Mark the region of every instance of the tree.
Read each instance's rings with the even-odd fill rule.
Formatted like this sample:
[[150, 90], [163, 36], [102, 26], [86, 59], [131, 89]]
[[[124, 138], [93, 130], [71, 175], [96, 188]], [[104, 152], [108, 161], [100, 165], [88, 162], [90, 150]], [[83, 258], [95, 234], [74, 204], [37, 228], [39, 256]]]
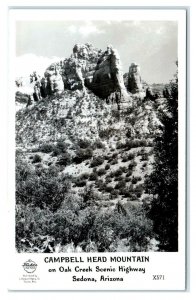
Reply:
[[153, 199], [149, 213], [150, 218], [154, 221], [154, 232], [157, 233], [160, 244], [160, 251], [178, 251], [178, 76], [176, 72], [173, 80], [169, 84], [170, 93], [167, 94], [165, 109], [161, 111], [159, 117], [162, 123], [161, 132], [155, 139], [154, 154], [154, 170], [146, 182], [146, 188], [149, 193], [153, 194]]

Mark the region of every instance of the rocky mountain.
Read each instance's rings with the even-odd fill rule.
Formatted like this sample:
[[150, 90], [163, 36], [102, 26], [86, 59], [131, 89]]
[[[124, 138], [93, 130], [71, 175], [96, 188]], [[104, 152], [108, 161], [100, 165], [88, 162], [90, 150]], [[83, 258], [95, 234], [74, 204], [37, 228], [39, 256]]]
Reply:
[[[16, 138], [17, 160], [22, 161], [33, 172], [40, 175], [53, 167], [57, 170], [57, 176], [64, 176], [69, 182], [69, 189], [67, 193], [76, 199], [83, 197], [83, 202], [90, 189], [91, 196], [89, 201], [102, 212], [108, 210], [114, 214], [116, 210], [120, 214], [129, 216], [135, 208], [150, 204], [152, 196], [147, 194], [144, 187], [145, 178], [152, 172], [153, 154], [153, 139], [159, 132], [161, 124], [158, 115], [159, 110], [164, 110], [164, 98], [148, 97], [143, 87], [138, 64], [132, 63], [127, 76], [123, 76], [118, 52], [111, 45], [104, 51], [95, 48], [90, 44], [81, 45], [76, 44], [70, 57], [49, 66], [46, 70], [42, 79], [36, 73], [32, 74], [31, 81], [34, 86], [33, 95], [22, 95], [18, 92], [16, 100], [26, 104], [16, 112]], [[126, 248], [127, 236], [125, 240], [119, 239], [121, 250]], [[46, 209], [45, 205], [41, 205], [41, 210]], [[19, 206], [25, 201], [20, 199]], [[62, 209], [63, 202], [57, 208]], [[60, 241], [61, 245], [68, 243]], [[151, 241], [150, 235], [146, 237]], [[147, 248], [151, 247], [149, 242]]]

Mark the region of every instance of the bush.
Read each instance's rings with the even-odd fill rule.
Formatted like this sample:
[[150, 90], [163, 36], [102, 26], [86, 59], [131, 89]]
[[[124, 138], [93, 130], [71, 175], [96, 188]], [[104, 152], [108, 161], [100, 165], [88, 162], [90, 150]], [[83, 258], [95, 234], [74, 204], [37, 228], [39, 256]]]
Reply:
[[114, 172], [115, 177], [117, 177], [123, 174], [123, 172], [121, 168], [120, 168], [115, 171]]
[[129, 199], [127, 200], [132, 201], [138, 201], [138, 197], [134, 194], [131, 194]]
[[57, 156], [63, 153], [66, 153], [67, 149], [67, 144], [64, 142], [60, 141], [55, 145], [53, 145], [53, 154], [51, 155], [56, 156]]
[[131, 162], [128, 166], [128, 169], [132, 171], [134, 170], [135, 166], [137, 166], [137, 163], [135, 161]]
[[83, 179], [88, 179], [89, 178], [89, 174], [88, 173], [84, 173], [80, 175], [80, 178]]
[[137, 192], [143, 192], [144, 188], [142, 184], [138, 184], [135, 188], [134, 191]]
[[83, 180], [79, 178], [75, 181], [75, 185], [78, 187], [82, 187], [86, 186], [86, 180], [83, 179]]
[[56, 163], [58, 165], [66, 166], [70, 164], [71, 162], [71, 158], [69, 154], [67, 153], [65, 153], [61, 155], [58, 159]]
[[109, 139], [111, 137], [114, 130], [110, 128], [105, 128], [107, 129], [100, 130], [99, 133], [99, 137], [103, 139]]
[[105, 170], [109, 170], [110, 168], [110, 164], [106, 164], [105, 166]]
[[124, 149], [126, 146], [126, 144], [122, 142], [118, 142], [116, 145], [116, 149]]
[[83, 149], [85, 149], [91, 146], [91, 142], [89, 140], [85, 139], [80, 139], [78, 142], [79, 147]]
[[127, 178], [131, 176], [132, 176], [133, 173], [132, 170], [130, 171], [128, 171], [126, 175]]
[[54, 146], [55, 145], [51, 144], [45, 143], [47, 144], [42, 144], [39, 149], [39, 151], [43, 152], [44, 153], [49, 153], [53, 151], [54, 150]]
[[88, 159], [91, 159], [93, 155], [93, 152], [91, 148], [87, 148], [85, 149], [79, 149], [76, 153], [74, 159], [73, 157], [73, 162], [76, 162], [74, 163], [79, 164], [84, 161]]
[[123, 180], [125, 178], [121, 175], [120, 175], [114, 178], [115, 183], [116, 182]]
[[88, 178], [88, 174], [84, 173], [85, 174], [82, 174], [75, 179], [74, 182], [77, 187], [84, 187], [86, 185], [86, 181]]
[[136, 184], [137, 182], [142, 180], [141, 176], [133, 176], [132, 179], [132, 184]]
[[106, 174], [106, 170], [103, 168], [99, 169], [97, 172], [98, 176], [102, 176]]
[[103, 157], [99, 156], [95, 157], [94, 157], [92, 161], [90, 166], [93, 167], [99, 166], [99, 165], [103, 164], [104, 160]]
[[126, 187], [126, 183], [125, 180], [123, 180], [119, 181], [115, 186], [115, 189], [119, 189], [119, 190]]
[[111, 194], [115, 197], [117, 197], [119, 194], [118, 190], [114, 190], [114, 188], [111, 192]]
[[95, 181], [99, 178], [98, 177], [97, 173], [94, 172], [90, 174], [89, 179], [91, 181]]
[[135, 139], [137, 140], [134, 140], [130, 141], [132, 140], [127, 140], [126, 142], [126, 146], [127, 150], [134, 148], [142, 147], [146, 147], [147, 145], [147, 141], [145, 140], [139, 140]]
[[118, 158], [113, 159], [110, 163], [112, 164], [110, 165], [113, 165], [118, 163]]
[[97, 148], [98, 149], [104, 149], [105, 147], [104, 143], [100, 140], [98, 138], [94, 143], [94, 145], [92, 145], [96, 148], [95, 149]]
[[31, 168], [21, 160], [20, 161], [16, 160], [16, 203], [25, 205], [29, 204], [43, 208], [47, 207], [54, 212], [58, 208], [59, 208], [64, 198], [70, 187], [70, 182], [64, 176], [59, 174], [59, 170], [54, 167], [45, 168], [41, 167], [35, 170]]
[[128, 171], [126, 167], [125, 166], [121, 166], [120, 169], [123, 173], [126, 173]]
[[111, 192], [113, 189], [113, 187], [111, 186], [106, 186], [105, 188], [105, 192], [110, 193], [111, 193]]
[[143, 155], [142, 153], [141, 161], [145, 161], [148, 160], [148, 155], [149, 154], [145, 153]]
[[102, 181], [104, 180], [97, 180], [96, 183], [97, 186], [100, 191], [104, 191], [106, 186], [106, 184]]
[[107, 183], [111, 183], [112, 181], [112, 179], [108, 177], [106, 177], [105, 182]]
[[32, 160], [32, 163], [37, 163], [42, 161], [42, 158], [39, 156], [41, 155], [35, 154]]
[[122, 157], [122, 162], [126, 162], [130, 159], [128, 159], [128, 155], [125, 153]]
[[135, 158], [135, 154], [131, 153], [129, 153], [128, 156], [128, 160], [131, 160]]

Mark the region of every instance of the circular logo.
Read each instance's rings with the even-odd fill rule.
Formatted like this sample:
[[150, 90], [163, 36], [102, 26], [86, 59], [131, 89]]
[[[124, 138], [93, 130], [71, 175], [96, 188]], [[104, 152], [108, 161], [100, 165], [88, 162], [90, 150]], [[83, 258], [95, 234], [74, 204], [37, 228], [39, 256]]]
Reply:
[[24, 269], [27, 273], [32, 273], [36, 270], [37, 266], [37, 264], [33, 261], [30, 259], [27, 261], [23, 263], [25, 264], [22, 265]]

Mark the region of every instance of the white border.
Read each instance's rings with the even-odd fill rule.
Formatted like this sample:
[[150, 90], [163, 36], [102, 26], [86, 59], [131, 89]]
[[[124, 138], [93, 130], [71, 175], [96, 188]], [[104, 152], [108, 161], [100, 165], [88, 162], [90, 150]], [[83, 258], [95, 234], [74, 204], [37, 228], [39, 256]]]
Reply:
[[[9, 146], [8, 150], [9, 156], [8, 167], [9, 189], [10, 217], [11, 219], [9, 232], [12, 232], [9, 246], [10, 254], [13, 258], [12, 263], [14, 276], [10, 277], [9, 289], [54, 289], [71, 290], [75, 289], [80, 290], [99, 289], [114, 290], [112, 289], [133, 290], [183, 290], [185, 287], [184, 279], [185, 275], [185, 218], [185, 126], [186, 96], [185, 84], [186, 56], [186, 15], [185, 10], [112, 10], [92, 10], [86, 9], [82, 10], [82, 20], [106, 20], [110, 19], [115, 20], [156, 20], [178, 21], [178, 49], [179, 71], [179, 196], [178, 200], [179, 206], [179, 248], [178, 253], [149, 253], [151, 262], [149, 268], [151, 273], [143, 278], [134, 277], [130, 283], [130, 279], [122, 283], [107, 283], [98, 282], [95, 286], [91, 283], [75, 284], [66, 279], [66, 285], [62, 276], [55, 275], [56, 281], [51, 284], [46, 284], [52, 276], [46, 273], [39, 273], [42, 282], [34, 287], [33, 285], [29, 286], [23, 285], [21, 281], [16, 284], [18, 278], [21, 264], [26, 260], [27, 254], [15, 254], [15, 241], [14, 237], [15, 223], [14, 219], [15, 209], [15, 204], [13, 200], [15, 197], [15, 179], [13, 175], [15, 156], [13, 150], [15, 146], [15, 107], [13, 106], [14, 98], [14, 91], [13, 86], [15, 75], [13, 66], [15, 65], [15, 48], [16, 42], [15, 25], [17, 20], [48, 20], [52, 21], [61, 20], [81, 20], [81, 10], [55, 10], [28, 10], [30, 9], [16, 10], [12, 9], [9, 13], [9, 27], [10, 31], [9, 36], [9, 90], [8, 99], [13, 99], [13, 101], [8, 101], [9, 107], [9, 115], [8, 124], [9, 138], [8, 136]], [[167, 278], [165, 282], [160, 281], [156, 282], [152, 282], [152, 274], [164, 274]], [[32, 254], [28, 256], [44, 268], [43, 263], [41, 259], [42, 255], [38, 254]], [[123, 253], [123, 255], [130, 255], [130, 253]], [[138, 253], [131, 253], [131, 255], [138, 255]], [[20, 265], [15, 261], [20, 261]]]
[[[7, 69], [7, 59], [6, 61], [7, 46], [6, 42], [7, 36], [6, 14], [7, 4], [6, 0], [0, 3], [1, 7], [0, 12], [0, 19], [1, 41], [5, 42], [1, 46], [0, 58], [3, 76], [1, 76], [1, 93], [2, 97], [1, 106], [1, 116], [0, 120], [1, 124], [1, 142], [3, 139], [3, 145], [0, 149], [1, 153], [1, 157], [6, 158], [6, 115], [7, 117], [5, 100], [7, 97], [7, 91], [6, 87], [7, 81], [6, 75]], [[124, 296], [123, 298], [128, 299], [132, 296], [137, 299], [143, 299], [143, 297], [150, 299], [166, 299], [174, 299], [174, 297], [178, 297], [178, 299], [195, 299], [195, 285], [194, 283], [196, 276], [195, 268], [191, 268], [190, 271], [190, 290], [188, 285], [188, 292], [183, 293], [174, 292], [170, 293], [149, 292], [145, 294], [141, 292], [123, 293], [92, 293], [71, 293], [67, 293], [66, 297], [74, 299], [79, 298], [86, 299], [94, 297], [116, 297]], [[194, 215], [195, 209], [195, 187], [194, 189], [195, 181], [195, 150], [196, 146], [195, 129], [196, 126], [195, 121], [195, 111], [196, 111], [194, 98], [195, 90], [194, 86], [195, 84], [194, 76], [195, 72], [194, 67], [191, 67], [192, 74], [191, 85], [191, 93], [192, 97], [190, 113], [191, 121], [191, 152], [192, 164], [191, 173], [191, 193], [193, 201], [191, 201], [191, 212], [188, 205], [188, 213], [190, 212], [193, 217]], [[196, 26], [195, 22], [196, 18], [195, 9], [195, 1], [157, 1], [148, 1], [148, 5], [177, 5], [175, 6], [184, 5], [191, 5], [191, 46], [191, 57], [192, 65], [195, 66], [195, 55], [196, 51], [195, 42], [195, 30]], [[0, 247], [1, 276], [2, 274], [0, 294], [2, 299], [22, 299], [27, 297], [26, 293], [7, 293], [6, 288], [5, 279], [7, 274], [11, 273], [7, 268], [7, 261], [9, 258], [7, 254], [7, 247]], [[1, 162], [3, 173], [1, 177], [1, 209], [0, 228], [5, 228], [7, 217], [5, 214], [6, 210], [6, 161], [4, 158]], [[52, 299], [56, 296], [61, 299], [65, 297], [64, 293], [52, 292], [54, 293], [28, 293], [28, 298], [31, 299], [41, 297], [44, 299]], [[194, 216], [191, 220], [191, 235], [192, 239], [191, 246], [191, 262], [194, 267], [195, 265], [195, 239], [194, 237], [196, 225], [196, 219]], [[23, 5], [54, 5], [53, 1], [48, 0], [47, 2], [34, 0], [34, 1], [12, 1], [12, 4]], [[146, 1], [123, 1], [119, 4], [124, 5], [146, 5]], [[5, 244], [7, 240], [6, 230], [1, 231], [1, 242]], [[99, 5], [111, 5], [106, 1], [99, 0]], [[65, 1], [55, 1], [55, 5], [65, 5]], [[97, 5], [89, 1], [83, 1], [83, 5]], [[72, 1], [72, 5], [80, 5], [79, 1]], [[110, 4], [116, 5], [120, 5], [114, 1]], [[188, 252], [188, 261], [189, 259], [189, 250]], [[188, 278], [189, 276], [189, 270], [188, 272]]]

